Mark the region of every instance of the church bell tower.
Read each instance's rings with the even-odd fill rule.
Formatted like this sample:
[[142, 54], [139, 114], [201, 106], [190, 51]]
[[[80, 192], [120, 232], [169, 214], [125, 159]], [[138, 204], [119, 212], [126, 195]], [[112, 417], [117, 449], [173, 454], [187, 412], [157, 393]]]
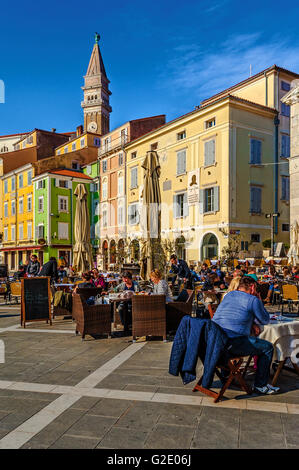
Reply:
[[104, 135], [110, 131], [110, 114], [112, 110], [109, 102], [109, 98], [111, 94], [109, 87], [110, 82], [107, 77], [99, 46], [100, 35], [96, 32], [95, 37], [95, 41], [88, 67], [86, 75], [84, 77], [84, 86], [82, 87], [84, 94], [84, 101], [80, 102], [84, 113], [84, 131], [92, 132], [97, 134]]

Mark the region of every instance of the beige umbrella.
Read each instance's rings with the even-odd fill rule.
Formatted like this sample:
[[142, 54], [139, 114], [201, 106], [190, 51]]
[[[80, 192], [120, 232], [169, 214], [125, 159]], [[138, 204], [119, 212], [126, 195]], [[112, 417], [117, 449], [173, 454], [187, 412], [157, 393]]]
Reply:
[[73, 260], [73, 264], [76, 268], [77, 272], [81, 273], [91, 268], [93, 263], [92, 252], [92, 248], [90, 242], [90, 228], [89, 213], [87, 203], [87, 192], [84, 184], [79, 183], [77, 186], [74, 193], [77, 198], [74, 227], [75, 244], [73, 251], [74, 255]]
[[146, 236], [141, 251], [141, 278], [149, 280], [151, 271], [156, 267], [155, 258], [159, 250], [161, 232], [161, 210], [160, 206], [161, 202], [161, 196], [159, 180], [160, 174], [160, 166], [157, 152], [153, 151], [148, 151], [142, 166], [144, 169], [144, 180], [143, 199], [144, 211], [143, 209]]

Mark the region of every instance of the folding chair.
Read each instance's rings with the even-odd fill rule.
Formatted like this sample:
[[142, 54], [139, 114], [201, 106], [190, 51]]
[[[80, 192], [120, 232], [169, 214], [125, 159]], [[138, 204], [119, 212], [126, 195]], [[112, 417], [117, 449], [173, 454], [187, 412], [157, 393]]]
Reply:
[[296, 304], [297, 306], [297, 313], [299, 313], [299, 309], [298, 302], [299, 302], [298, 295], [298, 290], [296, 285], [287, 284], [283, 284], [282, 287], [281, 308], [281, 314], [284, 314], [283, 309], [284, 303], [288, 303], [288, 307], [289, 313], [293, 312], [293, 305]]
[[[222, 387], [218, 393], [210, 389], [207, 389], [201, 386], [202, 381], [203, 377], [202, 376], [196, 385], [193, 390], [193, 392], [200, 391], [205, 394], [213, 398], [215, 403], [221, 400], [225, 392], [232, 382], [234, 380], [236, 384], [238, 382], [240, 386], [247, 394], [251, 394], [252, 392], [251, 388], [247, 384], [244, 379], [252, 358], [252, 356], [238, 357], [229, 359], [228, 364], [223, 366], [223, 365], [217, 366], [215, 372], [221, 381], [223, 381], [223, 376], [221, 373], [221, 371], [229, 372], [229, 375], [225, 378], [225, 382]], [[209, 304], [208, 309], [211, 319], [212, 319], [217, 308], [218, 304]], [[245, 363], [246, 357], [247, 359]]]
[[21, 282], [12, 282], [10, 285], [10, 292], [11, 300], [13, 296], [14, 297], [17, 304], [19, 297], [21, 300]]

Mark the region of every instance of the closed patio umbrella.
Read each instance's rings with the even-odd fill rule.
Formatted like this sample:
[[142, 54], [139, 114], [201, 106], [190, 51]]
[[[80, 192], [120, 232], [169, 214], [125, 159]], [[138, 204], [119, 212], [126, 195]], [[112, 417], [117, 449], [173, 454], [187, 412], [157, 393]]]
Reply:
[[82, 273], [91, 268], [93, 263], [92, 252], [92, 248], [90, 242], [90, 225], [88, 208], [87, 203], [87, 191], [84, 184], [79, 183], [77, 186], [74, 193], [77, 198], [74, 227], [75, 244], [73, 251], [74, 255], [73, 260], [73, 264], [76, 268], [77, 272]]
[[[161, 229], [161, 196], [159, 179], [160, 175], [160, 166], [157, 152], [153, 151], [148, 151], [142, 166], [144, 170], [143, 207], [143, 220], [145, 227], [145, 240], [144, 240], [141, 252], [141, 276], [144, 279], [149, 280], [151, 271], [155, 268], [155, 261], [156, 255], [161, 254], [162, 247], [160, 243]], [[160, 253], [158, 253], [159, 249], [160, 245]]]

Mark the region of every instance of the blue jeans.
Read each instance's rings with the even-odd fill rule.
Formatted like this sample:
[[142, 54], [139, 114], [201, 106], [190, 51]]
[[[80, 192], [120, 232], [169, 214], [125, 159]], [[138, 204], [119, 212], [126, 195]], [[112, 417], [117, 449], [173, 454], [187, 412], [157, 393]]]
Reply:
[[235, 356], [244, 356], [249, 355], [258, 356], [254, 387], [262, 387], [267, 385], [269, 379], [271, 362], [272, 362], [273, 350], [274, 350], [273, 345], [269, 342], [265, 340], [255, 337], [251, 336], [239, 336], [241, 337], [229, 338], [228, 349], [230, 355]]

